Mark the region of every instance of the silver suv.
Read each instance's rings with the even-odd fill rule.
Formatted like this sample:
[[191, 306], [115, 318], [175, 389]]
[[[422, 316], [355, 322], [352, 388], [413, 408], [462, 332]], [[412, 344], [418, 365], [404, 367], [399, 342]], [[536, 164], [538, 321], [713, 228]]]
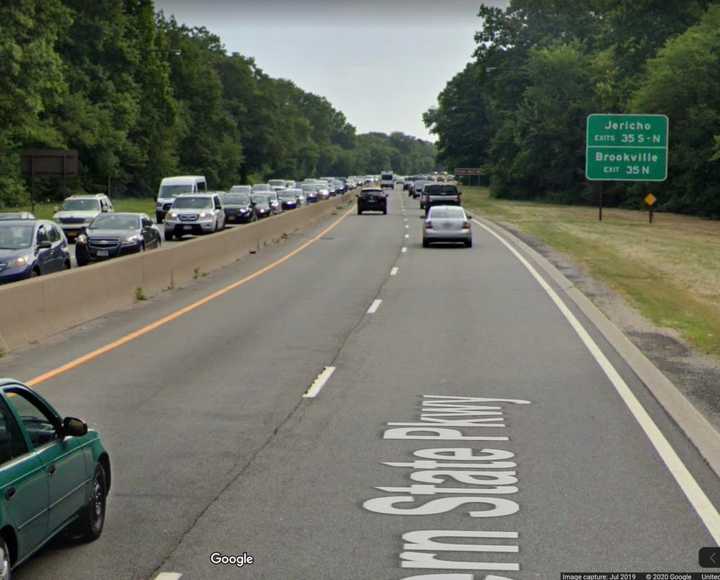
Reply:
[[104, 194], [96, 194], [92, 195], [74, 195], [65, 199], [61, 210], [56, 212], [53, 217], [53, 220], [59, 223], [69, 241], [73, 241], [95, 218], [102, 213], [113, 212], [113, 207], [110, 198]]
[[175, 237], [181, 237], [186, 234], [194, 235], [212, 233], [224, 229], [225, 225], [225, 213], [219, 192], [209, 192], [201, 194], [184, 194], [177, 197], [165, 217], [164, 228], [164, 236], [166, 241], [170, 241]]

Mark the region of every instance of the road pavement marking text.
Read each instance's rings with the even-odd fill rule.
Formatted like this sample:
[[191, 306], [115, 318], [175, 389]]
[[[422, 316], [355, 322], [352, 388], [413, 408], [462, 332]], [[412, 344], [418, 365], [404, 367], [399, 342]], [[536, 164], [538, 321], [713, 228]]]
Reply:
[[[514, 452], [496, 447], [506, 447], [510, 437], [502, 432], [507, 429], [503, 405], [530, 405], [528, 400], [445, 395], [423, 395], [419, 421], [388, 422], [382, 439], [394, 441], [426, 441], [455, 446], [420, 449], [413, 452], [414, 460], [404, 462], [382, 462], [387, 467], [410, 469], [409, 478], [414, 483], [404, 486], [383, 486], [376, 489], [389, 495], [369, 499], [362, 504], [365, 509], [378, 514], [406, 516], [429, 516], [448, 513], [468, 503], [475, 508], [465, 513], [472, 518], [501, 518], [518, 513], [520, 505], [506, 496], [519, 492]], [[402, 535], [404, 551], [399, 554], [400, 568], [444, 570], [520, 571], [520, 564], [516, 561], [493, 561], [492, 553], [519, 554], [518, 532], [478, 530], [475, 524], [472, 530], [449, 530], [427, 529], [407, 532]], [[473, 575], [451, 574], [431, 574], [405, 578], [404, 580], [473, 580]], [[451, 559], [437, 552], [483, 553], [472, 559]], [[493, 448], [484, 448], [470, 441], [492, 441]], [[441, 541], [446, 538], [465, 538], [465, 543]], [[504, 577], [486, 575], [485, 579], [512, 580]], [[439, 496], [426, 501], [415, 496]], [[463, 484], [460, 488], [452, 482]]]

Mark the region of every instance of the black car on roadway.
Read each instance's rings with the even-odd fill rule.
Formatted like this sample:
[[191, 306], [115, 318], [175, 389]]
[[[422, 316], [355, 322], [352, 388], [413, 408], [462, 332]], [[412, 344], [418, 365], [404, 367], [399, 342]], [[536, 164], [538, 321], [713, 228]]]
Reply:
[[296, 193], [292, 190], [284, 190], [277, 193], [282, 209], [285, 210], [296, 209], [298, 206], [298, 201]]
[[237, 193], [229, 192], [222, 196], [223, 205], [226, 217], [226, 222], [243, 223], [248, 223], [257, 220], [254, 206], [250, 195], [246, 193]]
[[138, 213], [111, 213], [98, 215], [76, 239], [76, 259], [79, 266], [84, 266], [92, 262], [105, 260], [161, 247], [162, 240], [159, 229], [146, 214]]
[[270, 205], [269, 195], [265, 193], [253, 193], [251, 197], [257, 219], [267, 218], [273, 214], [273, 211]]
[[357, 204], [357, 212], [359, 216], [366, 211], [379, 211], [387, 215], [387, 195], [380, 187], [366, 187], [361, 189], [361, 191], [358, 195]]

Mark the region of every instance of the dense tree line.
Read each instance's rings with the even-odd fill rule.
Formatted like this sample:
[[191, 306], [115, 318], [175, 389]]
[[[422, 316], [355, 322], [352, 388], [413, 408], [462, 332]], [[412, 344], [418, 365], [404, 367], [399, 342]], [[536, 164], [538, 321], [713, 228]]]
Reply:
[[[145, 195], [155, 191], [162, 176], [190, 173], [206, 175], [212, 188], [223, 188], [235, 183], [281, 177], [300, 179], [310, 175], [341, 175], [375, 173], [389, 167], [402, 172], [429, 172], [435, 165], [434, 145], [399, 133], [357, 135], [354, 126], [324, 98], [303, 90], [288, 80], [271, 78], [249, 57], [226, 51], [219, 38], [204, 28], [191, 28], [155, 11], [153, 0], [17, 0], [0, 2], [0, 206], [25, 202], [29, 185], [20, 172], [20, 152], [26, 148], [66, 148], [79, 150], [82, 177], [69, 186], [90, 191], [105, 191], [109, 183], [113, 194]], [[63, 195], [56, 182], [46, 183], [46, 194]]]
[[472, 61], [449, 82], [439, 97], [439, 106], [425, 113], [425, 123], [438, 137], [439, 159], [450, 167], [482, 166], [495, 196], [525, 199], [535, 198], [585, 202], [594, 199], [593, 188], [584, 180], [585, 150], [585, 119], [589, 113], [664, 113], [670, 117], [670, 155], [669, 178], [665, 184], [605, 185], [609, 201], [635, 207], [649, 187], [669, 210], [720, 217], [720, 3], [704, 0], [512, 0], [506, 9], [481, 5], [482, 28], [476, 35], [477, 47]]

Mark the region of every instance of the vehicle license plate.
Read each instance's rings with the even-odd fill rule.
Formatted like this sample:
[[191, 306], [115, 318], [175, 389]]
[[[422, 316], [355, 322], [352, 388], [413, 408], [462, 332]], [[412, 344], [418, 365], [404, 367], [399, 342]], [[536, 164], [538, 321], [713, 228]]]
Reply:
[[107, 250], [99, 250], [98, 249], [97, 254], [99, 257], [108, 257], [109, 255], [109, 251]]

